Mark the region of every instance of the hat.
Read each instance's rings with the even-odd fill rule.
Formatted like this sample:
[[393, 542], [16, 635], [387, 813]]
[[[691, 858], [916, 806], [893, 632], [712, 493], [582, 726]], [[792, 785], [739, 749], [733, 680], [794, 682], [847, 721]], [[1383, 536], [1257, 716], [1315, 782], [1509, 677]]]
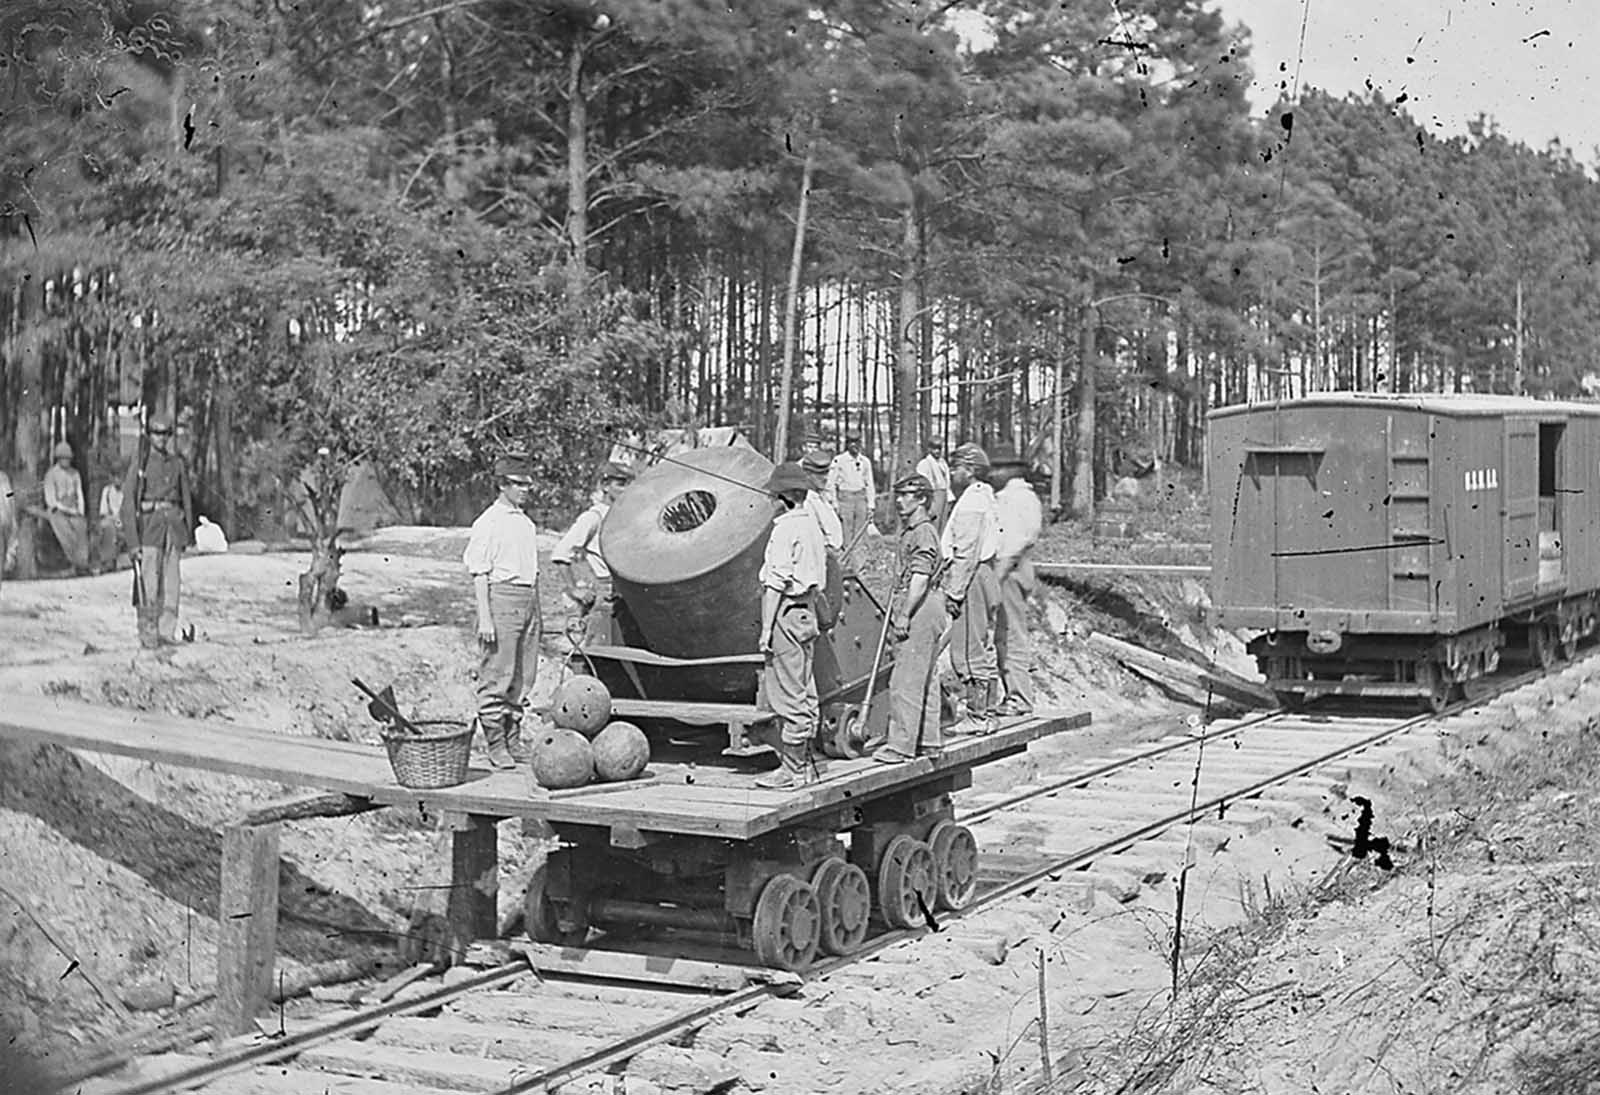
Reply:
[[764, 488], [770, 494], [776, 495], [789, 492], [804, 492], [810, 489], [810, 478], [799, 463], [791, 461], [778, 465], [773, 471]]
[[525, 456], [514, 454], [509, 454], [499, 457], [494, 463], [494, 474], [499, 479], [507, 479], [514, 478], [532, 480], [532, 469], [528, 460]]
[[63, 440], [55, 445], [53, 449], [53, 457], [57, 459], [64, 457], [71, 458], [74, 454], [72, 446], [67, 442]]
[[170, 415], [163, 414], [151, 415], [147, 422], [147, 432], [154, 434], [169, 434], [173, 432], [173, 421]]
[[614, 461], [609, 461], [602, 465], [598, 477], [600, 481], [615, 480], [625, 482], [630, 482], [635, 478], [635, 474], [631, 467]]
[[844, 439], [846, 446], [853, 443], [858, 445], [862, 443], [862, 437], [858, 434], [847, 434]]
[[980, 470], [989, 467], [990, 463], [989, 457], [981, 447], [972, 442], [966, 442], [956, 447], [950, 455], [948, 462], [953, 466], [964, 466]]
[[897, 481], [894, 487], [894, 494], [908, 494], [915, 493], [926, 499], [930, 498], [932, 493], [932, 486], [930, 481], [924, 476], [920, 474], [910, 474]]

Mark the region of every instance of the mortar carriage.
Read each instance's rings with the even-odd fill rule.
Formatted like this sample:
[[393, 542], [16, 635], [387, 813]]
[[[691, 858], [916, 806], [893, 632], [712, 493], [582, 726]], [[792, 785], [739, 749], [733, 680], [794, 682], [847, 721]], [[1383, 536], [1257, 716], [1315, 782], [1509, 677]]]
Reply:
[[552, 792], [521, 811], [550, 825], [563, 844], [535, 874], [524, 897], [524, 925], [534, 941], [577, 945], [596, 927], [619, 936], [661, 932], [734, 936], [768, 966], [802, 969], [820, 952], [844, 956], [862, 947], [874, 928], [909, 928], [971, 902], [978, 886], [978, 848], [970, 831], [956, 823], [950, 795], [970, 784], [972, 767], [1023, 750], [1032, 739], [1088, 722], [1088, 716], [1058, 712], [1009, 720], [993, 735], [959, 739], [940, 756], [888, 767], [863, 758], [872, 741], [888, 729], [887, 681], [894, 654], [883, 642], [887, 606], [853, 575], [840, 582], [837, 621], [816, 641], [815, 673], [822, 714], [816, 745], [831, 759], [820, 781], [787, 791], [755, 788], [745, 758], [768, 753], [775, 738], [759, 692], [759, 568], [775, 513], [762, 487], [773, 465], [752, 449], [729, 447], [692, 451], [643, 473], [616, 499], [601, 528], [600, 545], [614, 584], [608, 644], [577, 646], [572, 668], [598, 677], [612, 693], [611, 714], [641, 725], [652, 739], [652, 763], [639, 781]]

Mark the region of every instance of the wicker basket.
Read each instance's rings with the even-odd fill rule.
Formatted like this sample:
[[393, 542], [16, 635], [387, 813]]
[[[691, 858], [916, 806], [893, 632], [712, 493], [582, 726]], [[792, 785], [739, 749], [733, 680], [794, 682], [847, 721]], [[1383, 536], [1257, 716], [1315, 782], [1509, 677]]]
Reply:
[[412, 723], [428, 735], [421, 737], [400, 732], [385, 732], [383, 739], [396, 779], [402, 786], [420, 789], [436, 789], [458, 785], [466, 781], [471, 743], [474, 731], [473, 724], [452, 720], [425, 720]]

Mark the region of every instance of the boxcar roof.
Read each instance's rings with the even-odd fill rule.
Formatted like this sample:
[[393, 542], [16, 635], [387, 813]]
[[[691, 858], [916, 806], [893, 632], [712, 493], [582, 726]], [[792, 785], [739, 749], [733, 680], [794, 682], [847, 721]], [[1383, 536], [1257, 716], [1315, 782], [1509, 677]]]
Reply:
[[1212, 418], [1289, 409], [1322, 407], [1376, 409], [1382, 407], [1455, 417], [1501, 417], [1515, 415], [1572, 417], [1579, 416], [1600, 417], [1600, 403], [1548, 400], [1502, 395], [1425, 393], [1400, 395], [1360, 392], [1328, 392], [1295, 399], [1257, 402], [1219, 408], [1209, 413]]

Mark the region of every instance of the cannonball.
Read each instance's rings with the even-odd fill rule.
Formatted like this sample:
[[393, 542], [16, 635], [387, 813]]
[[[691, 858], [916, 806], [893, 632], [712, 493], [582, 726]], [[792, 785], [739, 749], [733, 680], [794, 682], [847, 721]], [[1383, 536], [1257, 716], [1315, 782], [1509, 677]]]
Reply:
[[536, 737], [531, 748], [531, 764], [533, 775], [540, 786], [550, 789], [560, 789], [582, 786], [590, 782], [594, 772], [594, 754], [589, 739], [578, 731], [557, 727], [543, 731]]
[[575, 730], [591, 738], [607, 724], [611, 714], [611, 697], [605, 685], [597, 678], [587, 675], [576, 675], [560, 684], [553, 695], [551, 718], [558, 727]]
[[612, 721], [592, 741], [595, 770], [599, 780], [607, 782], [623, 781], [635, 778], [643, 772], [650, 758], [650, 744], [644, 732], [634, 724], [624, 721]]

